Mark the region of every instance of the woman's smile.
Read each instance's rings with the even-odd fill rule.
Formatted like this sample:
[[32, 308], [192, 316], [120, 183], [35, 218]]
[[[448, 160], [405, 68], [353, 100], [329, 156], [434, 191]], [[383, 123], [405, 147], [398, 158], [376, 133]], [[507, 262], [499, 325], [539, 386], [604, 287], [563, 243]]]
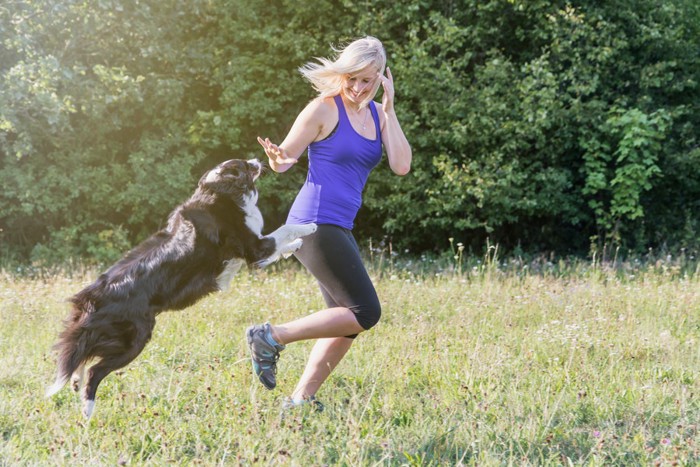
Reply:
[[370, 68], [368, 68], [353, 75], [348, 75], [345, 77], [343, 89], [346, 97], [355, 102], [361, 102], [366, 95], [373, 87], [374, 82], [377, 78], [377, 72]]

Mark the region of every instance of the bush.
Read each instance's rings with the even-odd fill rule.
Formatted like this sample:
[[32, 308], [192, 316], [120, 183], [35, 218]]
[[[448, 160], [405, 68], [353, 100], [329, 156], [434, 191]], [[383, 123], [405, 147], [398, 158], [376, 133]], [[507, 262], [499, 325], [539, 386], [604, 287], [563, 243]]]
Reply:
[[[187, 197], [204, 170], [228, 158], [264, 157], [254, 137], [261, 135], [280, 142], [314, 91], [296, 71], [300, 65], [355, 37], [371, 34], [384, 40], [395, 79], [397, 112], [415, 154], [410, 176], [394, 177], [384, 163], [372, 174], [357, 224], [357, 237], [389, 238], [397, 247], [420, 251], [440, 249], [451, 236], [477, 251], [489, 240], [503, 248], [585, 255], [588, 251], [619, 246], [636, 253], [652, 248], [697, 248], [700, 219], [699, 131], [700, 123], [700, 6], [692, 0], [589, 2], [494, 0], [373, 2], [360, 12], [350, 2], [317, 2], [205, 0], [58, 2], [35, 0], [0, 9], [0, 184], [0, 231], [3, 255], [27, 260], [77, 254], [103, 259], [111, 256], [99, 232], [115, 232], [114, 249], [137, 243], [162, 226], [168, 212]], [[284, 176], [267, 176], [261, 182], [261, 206], [270, 229], [282, 223], [304, 176], [304, 162]]]

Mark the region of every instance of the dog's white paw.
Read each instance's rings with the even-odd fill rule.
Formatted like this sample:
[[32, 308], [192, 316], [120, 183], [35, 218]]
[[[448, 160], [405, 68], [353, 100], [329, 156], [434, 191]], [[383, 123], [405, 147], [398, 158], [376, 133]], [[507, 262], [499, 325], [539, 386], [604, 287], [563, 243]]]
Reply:
[[287, 245], [282, 253], [282, 257], [286, 259], [290, 256], [295, 252], [300, 249], [303, 244], [303, 240], [300, 238], [298, 238]]
[[306, 236], [316, 232], [317, 228], [317, 224], [313, 223], [308, 224], [289, 224], [284, 226], [279, 230], [284, 232], [284, 237], [280, 236], [280, 238], [284, 238], [287, 242], [291, 242], [292, 240], [297, 238]]
[[83, 404], [82, 412], [87, 421], [88, 420], [89, 420], [94, 412], [95, 402], [94, 400], [85, 400]]
[[264, 268], [276, 260], [277, 259], [267, 258], [266, 259], [258, 261], [254, 263], [256, 267], [260, 268]]
[[306, 230], [306, 232], [301, 234], [301, 236], [304, 236], [309, 235], [317, 231], [317, 224], [313, 223], [311, 223], [303, 226]]

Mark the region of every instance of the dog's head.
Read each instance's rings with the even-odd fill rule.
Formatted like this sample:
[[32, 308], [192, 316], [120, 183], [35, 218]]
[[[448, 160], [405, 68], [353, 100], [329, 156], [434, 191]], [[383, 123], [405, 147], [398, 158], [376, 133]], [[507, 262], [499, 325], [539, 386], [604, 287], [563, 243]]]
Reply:
[[253, 159], [246, 161], [233, 159], [221, 163], [214, 168], [205, 173], [201, 178], [198, 185], [200, 189], [214, 194], [227, 195], [234, 197], [238, 197], [256, 193], [255, 182], [262, 170], [262, 165], [257, 159]]

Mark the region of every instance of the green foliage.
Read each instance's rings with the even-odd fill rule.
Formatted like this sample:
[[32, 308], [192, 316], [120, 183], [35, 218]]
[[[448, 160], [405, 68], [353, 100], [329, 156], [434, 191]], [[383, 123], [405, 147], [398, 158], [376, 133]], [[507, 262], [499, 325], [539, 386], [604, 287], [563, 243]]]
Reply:
[[[263, 157], [255, 139], [259, 134], [280, 142], [313, 92], [296, 70], [309, 59], [332, 54], [330, 47], [369, 33], [384, 40], [396, 83], [396, 103], [400, 121], [414, 151], [413, 170], [406, 178], [394, 177], [383, 163], [370, 180], [356, 229], [359, 238], [390, 236], [396, 245], [417, 251], [437, 249], [451, 236], [476, 250], [488, 239], [507, 248], [580, 254], [612, 243], [637, 252], [652, 248], [699, 248], [700, 216], [699, 128], [700, 124], [700, 6], [693, 0], [589, 2], [496, 0], [447, 2], [427, 0], [356, 2], [268, 0], [8, 1], [0, 12], [0, 256], [44, 261], [77, 254], [107, 260], [107, 251], [140, 241], [162, 225], [169, 211], [190, 194], [203, 170], [227, 158]], [[261, 181], [261, 206], [270, 229], [281, 223], [304, 176], [305, 161], [283, 176], [269, 175]], [[111, 245], [99, 232], [116, 232], [119, 241]]]
[[[410, 187], [402, 187], [404, 202], [399, 210], [381, 201], [375, 208], [391, 213], [393, 220], [386, 226], [393, 231], [402, 231], [423, 248], [443, 244], [446, 237], [455, 235], [473, 245], [482, 245], [484, 235], [496, 235], [502, 241], [518, 242], [529, 223], [541, 225], [562, 218], [570, 218], [577, 210], [570, 165], [558, 163], [562, 147], [561, 122], [565, 115], [559, 92], [559, 82], [552, 72], [547, 53], [530, 60], [523, 44], [542, 40], [533, 31], [542, 24], [542, 4], [516, 5], [493, 2], [486, 4], [476, 3], [462, 12], [453, 12], [453, 19], [437, 13], [416, 22], [421, 27], [412, 31], [398, 64], [410, 73], [397, 74], [404, 84], [397, 95], [407, 95], [409, 108], [406, 126], [416, 155], [415, 176], [419, 181]], [[486, 18], [500, 25], [505, 35], [499, 38], [483, 26]], [[525, 228], [516, 233], [508, 232], [514, 224]], [[511, 21], [519, 22], [519, 28], [512, 29]], [[506, 47], [516, 43], [523, 47]], [[476, 17], [466, 12], [477, 12]]]
[[[646, 1], [592, 2], [475, 2], [458, 11], [434, 6], [429, 13], [418, 11], [395, 58], [399, 82], [396, 104], [408, 114], [402, 120], [416, 155], [412, 184], [408, 187], [379, 174], [376, 179], [381, 186], [370, 187], [370, 204], [376, 215], [397, 238], [424, 249], [441, 245], [452, 235], [478, 249], [487, 236], [508, 248], [523, 244], [529, 250], [585, 251], [589, 240], [620, 245], [634, 251], [658, 246], [660, 238], [675, 238], [671, 245], [698, 248], [695, 216], [686, 214], [688, 204], [697, 206], [697, 197], [679, 195], [684, 191], [697, 194], [699, 180], [695, 170], [678, 171], [674, 166], [697, 156], [698, 34], [700, 15], [696, 3], [683, 1], [662, 5]], [[660, 211], [668, 222], [678, 225], [678, 219], [685, 219], [684, 237], [646, 217]], [[659, 205], [661, 197], [670, 202]]]
[[670, 118], [664, 111], [659, 111], [650, 116], [636, 109], [625, 110], [614, 108], [610, 112], [610, 116], [598, 130], [601, 134], [599, 139], [592, 137], [580, 143], [585, 149], [583, 170], [586, 175], [586, 182], [581, 193], [590, 198], [588, 203], [594, 213], [598, 224], [606, 238], [616, 242], [620, 241], [620, 225], [625, 221], [637, 219], [644, 216], [644, 211], [640, 201], [641, 193], [652, 188], [652, 178], [662, 172], [657, 164], [663, 140], [666, 135], [667, 124]]

